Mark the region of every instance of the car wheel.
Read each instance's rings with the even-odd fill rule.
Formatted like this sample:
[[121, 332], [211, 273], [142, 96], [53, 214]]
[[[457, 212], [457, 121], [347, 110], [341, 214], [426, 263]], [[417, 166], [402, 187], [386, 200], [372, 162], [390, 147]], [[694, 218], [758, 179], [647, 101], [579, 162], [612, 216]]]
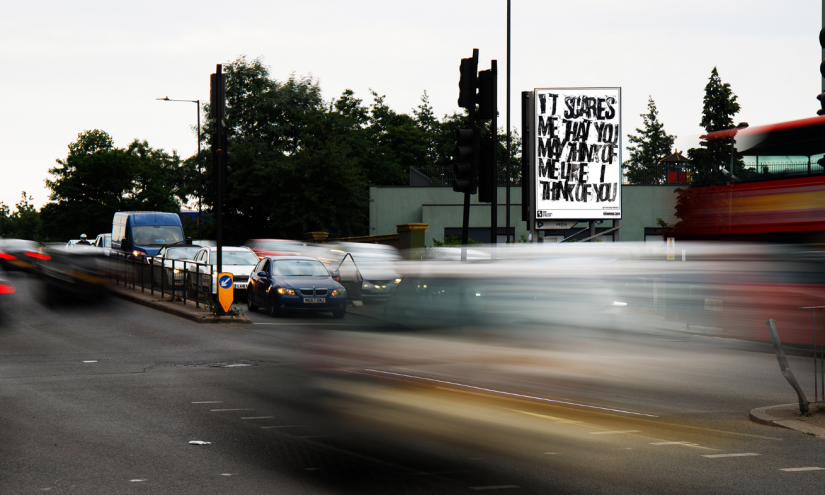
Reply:
[[275, 298], [270, 296], [269, 301], [268, 308], [268, 314], [272, 317], [277, 317], [281, 316], [281, 312], [278, 309], [277, 303]]
[[253, 297], [251, 288], [250, 288], [247, 293], [247, 306], [249, 311], [251, 312], [255, 312], [258, 310], [258, 306], [254, 304], [253, 299]]
[[333, 316], [336, 318], [344, 318], [346, 314], [346, 309], [341, 309], [343, 310], [338, 310], [332, 311]]

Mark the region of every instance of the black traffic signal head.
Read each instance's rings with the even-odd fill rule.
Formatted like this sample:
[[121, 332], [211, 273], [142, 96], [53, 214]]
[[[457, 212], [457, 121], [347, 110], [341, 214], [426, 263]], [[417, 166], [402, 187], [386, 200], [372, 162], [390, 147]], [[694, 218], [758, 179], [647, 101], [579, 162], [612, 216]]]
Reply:
[[824, 93], [817, 95], [817, 97], [816, 97], [820, 102], [822, 108], [817, 111], [817, 116], [821, 116], [825, 115], [825, 93]]
[[496, 152], [493, 133], [486, 130], [480, 140], [479, 166], [478, 169], [478, 202], [492, 203], [495, 197], [497, 180], [497, 173]]
[[452, 182], [453, 190], [459, 192], [475, 194], [477, 189], [480, 146], [480, 131], [475, 128], [464, 128], [456, 130], [456, 142], [454, 166], [454, 171], [455, 177]]
[[478, 106], [476, 117], [480, 119], [492, 119], [496, 117], [497, 110], [496, 87], [496, 76], [492, 70], [488, 69], [483, 71], [478, 72], [478, 93], [476, 99]]
[[458, 106], [473, 111], [475, 106], [475, 96], [477, 84], [478, 49], [473, 49], [473, 58], [466, 58], [461, 60], [460, 69], [460, 73]]

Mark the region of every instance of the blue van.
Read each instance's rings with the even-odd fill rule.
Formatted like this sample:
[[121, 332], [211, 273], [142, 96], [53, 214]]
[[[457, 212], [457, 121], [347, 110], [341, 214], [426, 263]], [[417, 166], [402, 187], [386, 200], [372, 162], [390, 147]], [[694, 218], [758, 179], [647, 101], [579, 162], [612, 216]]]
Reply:
[[156, 256], [161, 247], [170, 244], [185, 241], [182, 224], [178, 214], [166, 212], [132, 212], [116, 212], [113, 219], [111, 245], [112, 251], [126, 254], [134, 258], [144, 258], [148, 256]]

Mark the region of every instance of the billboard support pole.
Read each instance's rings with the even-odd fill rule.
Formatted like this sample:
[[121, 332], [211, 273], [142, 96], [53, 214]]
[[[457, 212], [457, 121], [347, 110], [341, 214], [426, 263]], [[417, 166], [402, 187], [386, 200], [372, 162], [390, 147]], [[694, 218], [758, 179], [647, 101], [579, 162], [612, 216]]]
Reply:
[[[491, 153], [490, 178], [492, 190], [491, 201], [491, 246], [497, 245], [497, 235], [498, 223], [497, 218], [498, 196], [498, 186], [497, 182], [498, 176], [497, 147], [498, 142], [497, 135], [497, 111], [493, 113], [491, 121], [492, 146]], [[493, 84], [493, 94], [497, 94], [497, 60], [491, 60], [491, 69]], [[491, 253], [492, 260], [496, 258], [494, 249]]]

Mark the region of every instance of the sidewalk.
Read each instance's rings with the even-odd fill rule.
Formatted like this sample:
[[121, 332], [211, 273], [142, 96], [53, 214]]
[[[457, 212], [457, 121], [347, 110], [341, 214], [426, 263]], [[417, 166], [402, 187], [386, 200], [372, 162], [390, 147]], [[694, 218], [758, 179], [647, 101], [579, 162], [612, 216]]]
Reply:
[[145, 306], [199, 323], [231, 323], [250, 324], [251, 320], [246, 316], [226, 316], [216, 317], [211, 314], [203, 303], [196, 307], [194, 301], [189, 301], [185, 304], [181, 301], [171, 302], [168, 294], [165, 300], [157, 290], [153, 296], [148, 289], [142, 293], [140, 288], [133, 289], [112, 285], [110, 289], [112, 295]]
[[809, 415], [805, 416], [801, 415], [798, 403], [757, 408], [750, 411], [749, 416], [752, 421], [762, 424], [772, 426], [783, 427], [804, 433], [813, 436], [825, 438], [825, 411], [818, 410], [818, 404], [812, 402], [809, 407]]

